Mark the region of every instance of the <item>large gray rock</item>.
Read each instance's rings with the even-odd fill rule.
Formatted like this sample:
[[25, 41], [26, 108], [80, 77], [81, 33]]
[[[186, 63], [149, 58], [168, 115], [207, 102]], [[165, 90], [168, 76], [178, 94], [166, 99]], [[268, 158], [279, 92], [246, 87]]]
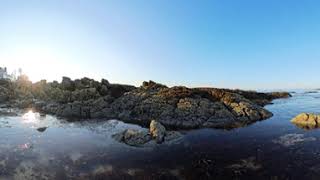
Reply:
[[132, 146], [138, 146], [143, 147], [147, 144], [152, 145], [161, 144], [163, 143], [170, 144], [179, 140], [183, 137], [181, 133], [176, 131], [166, 131], [165, 127], [158, 122], [154, 120], [152, 120], [150, 124], [149, 132], [145, 130], [142, 130], [128, 129], [119, 133], [113, 135], [112, 137], [117, 141]]

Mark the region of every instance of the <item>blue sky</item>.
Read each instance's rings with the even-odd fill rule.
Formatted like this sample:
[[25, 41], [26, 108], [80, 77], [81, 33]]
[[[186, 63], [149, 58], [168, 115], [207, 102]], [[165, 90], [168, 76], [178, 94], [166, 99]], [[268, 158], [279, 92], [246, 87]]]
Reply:
[[0, 0], [0, 66], [6, 66], [11, 70], [21, 66], [34, 82], [41, 79], [58, 80], [64, 75], [76, 78], [87, 76], [97, 79], [105, 78], [113, 82], [140, 85], [142, 81], [150, 79], [170, 85], [207, 86], [253, 89], [310, 88], [320, 87], [319, 69], [320, 65], [320, 1], [311, 0], [212, 0], [208, 1], [166, 0], [157, 1], [137, 0], [104, 1], [94, 0]]

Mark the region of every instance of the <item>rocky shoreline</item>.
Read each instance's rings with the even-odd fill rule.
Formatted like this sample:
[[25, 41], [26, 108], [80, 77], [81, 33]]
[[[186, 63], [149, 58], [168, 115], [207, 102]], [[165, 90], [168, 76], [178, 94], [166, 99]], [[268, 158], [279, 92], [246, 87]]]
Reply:
[[234, 128], [244, 126], [254, 122], [270, 118], [273, 114], [262, 107], [270, 103], [275, 99], [292, 97], [289, 93], [284, 92], [262, 93], [251, 91], [211, 88], [188, 88], [183, 86], [171, 87], [156, 83], [152, 81], [144, 82], [140, 87], [136, 87], [128, 85], [112, 84], [104, 79], [99, 82], [92, 79], [86, 78], [72, 80], [68, 77], [64, 77], [61, 83], [56, 81], [52, 82], [41, 81], [33, 84], [26, 76], [21, 76], [15, 81], [0, 79], [0, 104], [6, 108], [34, 109], [40, 112], [54, 115], [72, 120], [93, 119], [103, 119], [105, 120], [114, 119], [137, 124], [147, 127], [153, 119], [160, 123], [167, 129], [185, 129], [208, 128]]

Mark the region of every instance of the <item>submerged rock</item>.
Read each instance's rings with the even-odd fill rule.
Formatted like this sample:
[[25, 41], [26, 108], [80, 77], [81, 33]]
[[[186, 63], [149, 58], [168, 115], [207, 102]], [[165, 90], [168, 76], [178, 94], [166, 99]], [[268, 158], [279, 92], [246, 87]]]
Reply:
[[120, 133], [113, 135], [113, 138], [118, 141], [126, 144], [132, 146], [141, 146], [145, 144], [151, 140], [151, 138], [150, 134], [146, 131], [141, 131], [132, 129], [128, 129]]
[[305, 142], [314, 141], [317, 139], [313, 137], [304, 137], [304, 135], [302, 134], [288, 134], [286, 135], [280, 137], [280, 138], [273, 141], [274, 143], [279, 144], [283, 146], [288, 147], [299, 144]]
[[305, 128], [316, 128], [320, 127], [320, 114], [304, 113], [302, 113], [300, 114], [291, 120], [291, 122], [295, 124], [300, 127]]
[[258, 163], [255, 157], [249, 157], [248, 159], [244, 159], [242, 160], [238, 163], [232, 165], [227, 168], [229, 168], [235, 171], [249, 171], [247, 170], [253, 171], [257, 171], [261, 169], [262, 169], [262, 165]]
[[45, 180], [56, 179], [55, 174], [49, 171], [43, 167], [36, 164], [36, 163], [29, 161], [25, 161], [27, 162], [21, 162], [20, 164], [14, 171], [13, 179], [18, 180], [31, 180], [38, 179]]

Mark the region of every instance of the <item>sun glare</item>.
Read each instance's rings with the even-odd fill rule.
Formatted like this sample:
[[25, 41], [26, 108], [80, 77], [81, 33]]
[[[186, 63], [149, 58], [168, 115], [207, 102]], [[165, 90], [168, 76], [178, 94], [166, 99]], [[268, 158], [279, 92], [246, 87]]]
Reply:
[[53, 50], [50, 48], [16, 48], [9, 51], [4, 55], [0, 55], [0, 59], [6, 59], [6, 65], [10, 71], [16, 70], [16, 71], [20, 68], [22, 69], [23, 73], [27, 75], [31, 81], [35, 82], [43, 79], [52, 80], [56, 80], [57, 76], [62, 72], [66, 72], [68, 67], [65, 62], [63, 66], [61, 65], [67, 57], [63, 53]]
[[28, 111], [28, 112], [24, 114], [22, 118], [23, 118], [23, 122], [26, 123], [33, 123], [37, 122], [37, 118], [36, 113], [35, 113], [31, 110]]

